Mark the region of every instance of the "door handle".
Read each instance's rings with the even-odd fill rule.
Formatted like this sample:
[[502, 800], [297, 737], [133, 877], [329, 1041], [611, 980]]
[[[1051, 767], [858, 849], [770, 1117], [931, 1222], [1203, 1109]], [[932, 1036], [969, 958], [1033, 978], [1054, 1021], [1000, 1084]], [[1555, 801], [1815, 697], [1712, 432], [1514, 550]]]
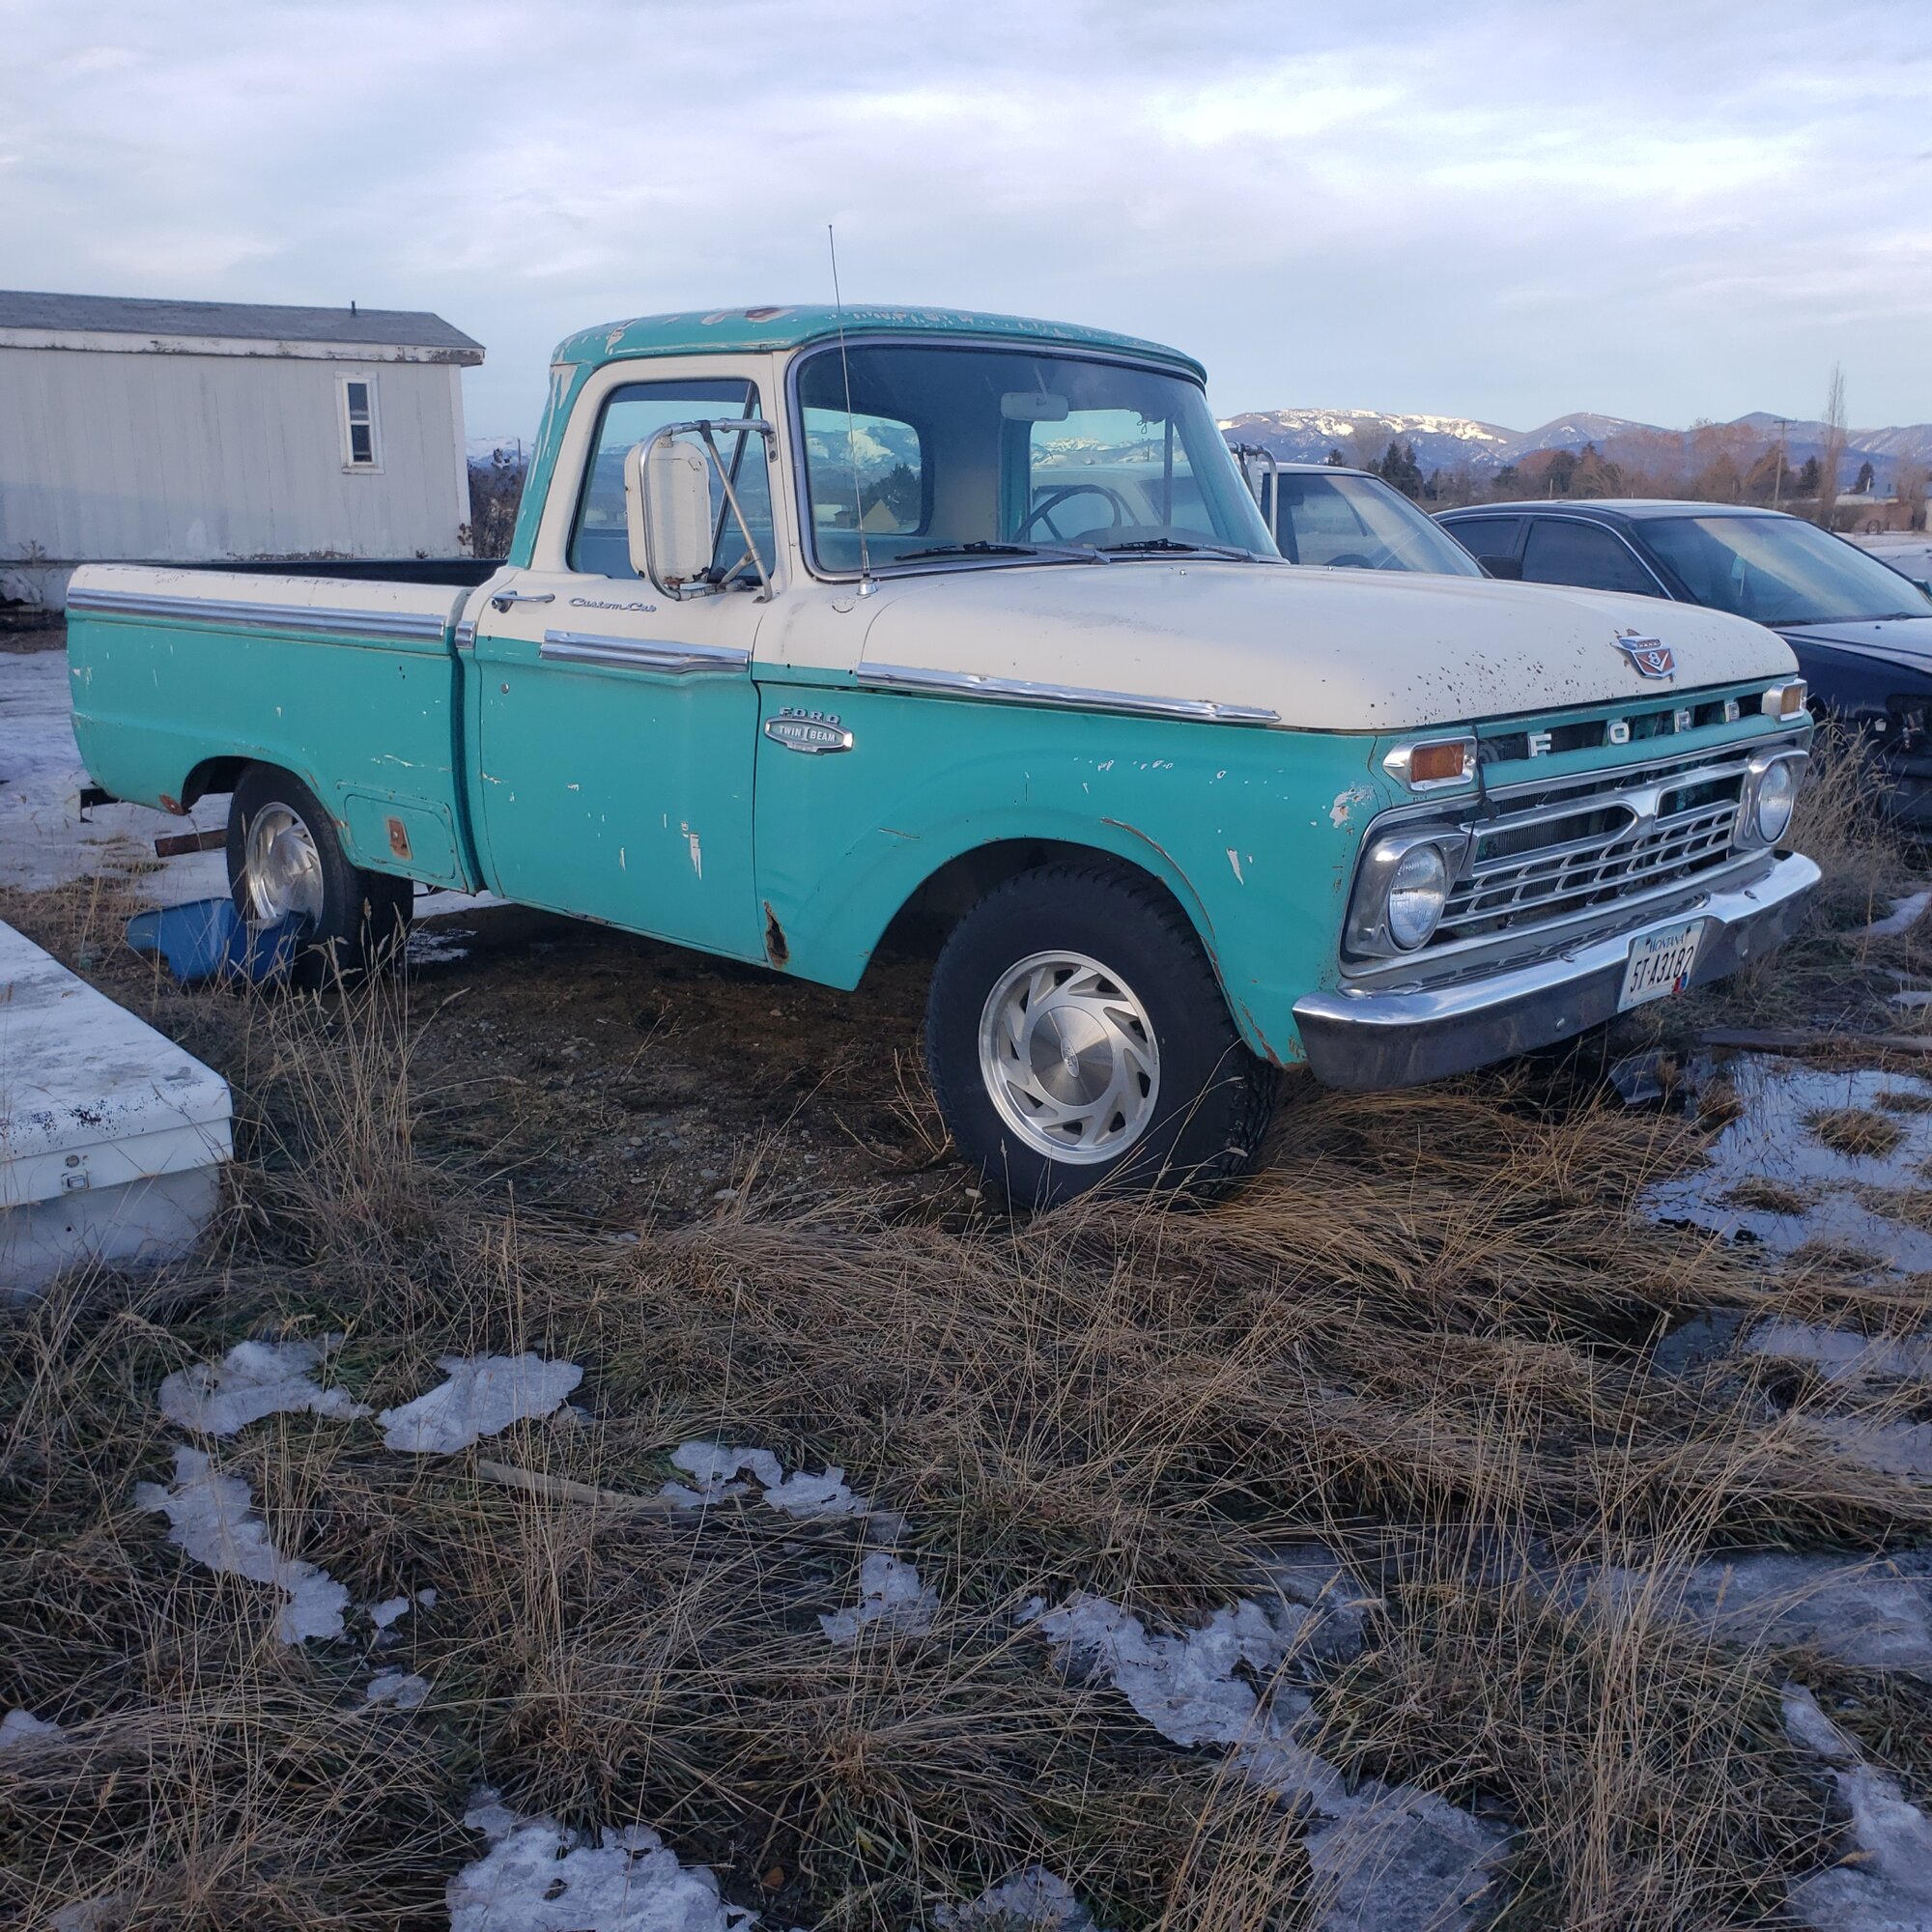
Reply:
[[494, 593], [488, 600], [499, 613], [505, 613], [515, 604], [547, 604], [555, 601], [555, 593], [527, 593], [512, 589]]

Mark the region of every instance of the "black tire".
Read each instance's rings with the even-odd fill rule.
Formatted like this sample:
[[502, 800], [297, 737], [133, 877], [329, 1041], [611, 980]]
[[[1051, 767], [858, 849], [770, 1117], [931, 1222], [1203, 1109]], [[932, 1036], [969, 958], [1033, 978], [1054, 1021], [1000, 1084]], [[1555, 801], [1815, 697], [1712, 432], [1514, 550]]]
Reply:
[[[1103, 867], [1061, 863], [1016, 875], [982, 898], [952, 929], [941, 952], [931, 984], [925, 1026], [926, 1059], [937, 1101], [960, 1153], [1018, 1207], [1043, 1206], [1104, 1184], [1127, 1182], [1199, 1188], [1229, 1179], [1249, 1159], [1271, 1116], [1279, 1074], [1248, 1049], [1234, 1026], [1216, 977], [1185, 916], [1158, 884]], [[992, 998], [1022, 964], [1062, 951], [1098, 965], [1102, 1005], [1110, 983], [1146, 1021], [1127, 1030], [1134, 1038], [1151, 1030], [1157, 1058], [1152, 1081], [1137, 1076], [1149, 1108], [1139, 1132], [1116, 1153], [1076, 1159], [1043, 1150], [1034, 1137], [1053, 1130], [1015, 1123], [992, 1091], [1001, 1048], [990, 1044], [991, 1072], [980, 1046]]]
[[279, 768], [260, 763], [245, 767], [232, 793], [226, 838], [226, 855], [231, 895], [241, 917], [250, 921], [276, 916], [273, 904], [264, 904], [248, 873], [248, 832], [265, 810], [291, 812], [315, 851], [314, 877], [320, 888], [320, 905], [305, 916], [305, 930], [290, 973], [295, 983], [313, 987], [401, 960], [413, 907], [413, 882], [355, 867], [345, 856], [332, 819], [303, 781]]

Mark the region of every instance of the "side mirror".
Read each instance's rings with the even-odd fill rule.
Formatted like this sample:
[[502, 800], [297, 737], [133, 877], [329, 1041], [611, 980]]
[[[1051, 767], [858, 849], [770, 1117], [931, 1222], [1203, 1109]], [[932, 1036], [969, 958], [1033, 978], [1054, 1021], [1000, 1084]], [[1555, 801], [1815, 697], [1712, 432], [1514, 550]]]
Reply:
[[635, 571], [668, 595], [675, 595], [680, 585], [702, 576], [711, 567], [714, 540], [710, 461], [700, 447], [664, 434], [629, 448], [623, 464], [630, 557]]

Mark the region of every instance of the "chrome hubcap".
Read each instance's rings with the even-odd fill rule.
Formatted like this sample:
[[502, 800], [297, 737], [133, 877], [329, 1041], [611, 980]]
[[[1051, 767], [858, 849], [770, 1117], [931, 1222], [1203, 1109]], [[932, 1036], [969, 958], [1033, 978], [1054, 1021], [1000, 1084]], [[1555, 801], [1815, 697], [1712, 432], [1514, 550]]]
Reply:
[[1152, 1116], [1158, 1093], [1158, 1048], [1147, 1012], [1125, 982], [1096, 960], [1072, 952], [1048, 952], [1021, 960], [998, 981], [984, 1006], [980, 1030], [980, 1072], [1000, 1115], [1027, 1145], [1058, 1161], [1085, 1164], [1114, 1158], [1140, 1139]]
[[243, 881], [253, 920], [266, 923], [293, 916], [320, 922], [325, 896], [320, 857], [312, 835], [301, 817], [289, 806], [272, 803], [260, 808], [247, 826], [243, 856]]

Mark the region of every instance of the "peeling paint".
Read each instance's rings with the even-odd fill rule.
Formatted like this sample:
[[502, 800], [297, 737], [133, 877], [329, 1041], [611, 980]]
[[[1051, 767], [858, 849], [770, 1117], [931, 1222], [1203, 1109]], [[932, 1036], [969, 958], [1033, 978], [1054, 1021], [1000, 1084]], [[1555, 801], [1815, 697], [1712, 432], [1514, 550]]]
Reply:
[[1349, 824], [1355, 805], [1369, 802], [1375, 797], [1371, 788], [1364, 786], [1351, 786], [1339, 793], [1331, 804], [1329, 817], [1331, 825], [1339, 829]]
[[1237, 883], [1244, 885], [1245, 881], [1236, 848], [1227, 848], [1226, 854]]
[[702, 854], [699, 835], [692, 830], [687, 823], [681, 823], [680, 830], [687, 841], [692, 867], [696, 878], [701, 882], [702, 878]]

